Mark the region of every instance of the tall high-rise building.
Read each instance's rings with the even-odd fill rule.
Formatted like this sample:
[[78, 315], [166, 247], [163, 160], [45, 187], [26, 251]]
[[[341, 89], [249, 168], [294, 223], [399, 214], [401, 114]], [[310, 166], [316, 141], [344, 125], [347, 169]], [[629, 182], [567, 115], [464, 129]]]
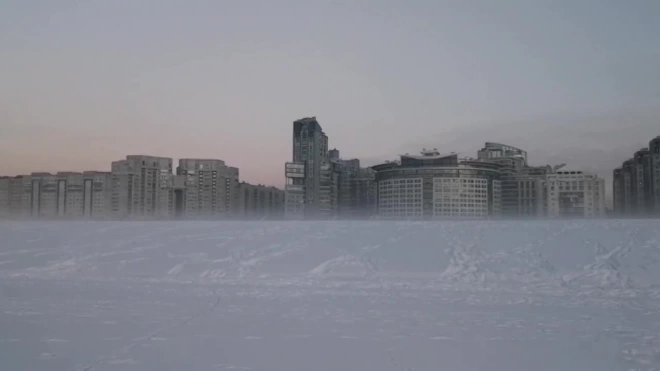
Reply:
[[625, 197], [626, 194], [625, 189], [624, 171], [622, 167], [618, 167], [613, 172], [613, 211], [615, 215], [620, 216], [625, 215], [625, 210], [627, 201]]
[[660, 136], [657, 136], [650, 141], [649, 146], [650, 161], [648, 170], [649, 172], [648, 176], [650, 188], [650, 192], [651, 208], [654, 215], [660, 216]]
[[309, 214], [308, 215], [326, 219], [336, 217], [339, 204], [339, 176], [341, 169], [341, 165], [336, 162], [324, 161], [321, 166], [320, 191], [318, 194], [318, 207], [315, 213]]
[[111, 213], [113, 218], [160, 219], [170, 218], [173, 214], [173, 198], [172, 185], [173, 175], [171, 158], [137, 155], [139, 156], [127, 156], [126, 160], [117, 161], [112, 163], [112, 182]]
[[634, 153], [633, 160], [634, 167], [631, 179], [632, 192], [634, 199], [633, 201], [635, 212], [640, 215], [647, 215], [651, 214], [653, 210], [652, 189], [651, 162], [652, 159], [648, 148], [643, 148]]
[[225, 184], [225, 209], [227, 210], [229, 217], [235, 217], [239, 215], [239, 202], [240, 204], [239, 196], [240, 198], [239, 189], [239, 169], [235, 167], [226, 167]]
[[315, 218], [331, 216], [335, 212], [332, 193], [334, 185], [332, 183], [335, 178], [332, 164], [329, 160], [328, 147], [328, 138], [315, 117], [296, 120], [293, 124], [293, 161], [285, 164], [285, 172], [287, 183], [285, 189], [285, 207], [287, 218]]
[[635, 170], [634, 161], [631, 157], [622, 164], [623, 176], [623, 189], [625, 202], [623, 212], [624, 215], [636, 215], [636, 205], [634, 195], [634, 174]]
[[500, 166], [501, 178], [501, 213], [503, 217], [526, 217], [543, 217], [546, 212], [543, 195], [545, 181], [547, 174], [554, 170], [549, 166], [537, 167], [532, 167], [528, 165], [527, 151], [505, 144], [486, 142], [483, 148], [478, 151], [478, 160], [496, 164]]
[[650, 141], [648, 148], [643, 148], [635, 152], [633, 157], [623, 162], [622, 166], [617, 168], [613, 172], [613, 185], [614, 215], [621, 216], [643, 216], [660, 215], [660, 135]]
[[227, 218], [227, 185], [226, 181], [227, 169], [224, 161], [213, 159], [180, 159], [177, 171], [177, 175], [185, 177], [185, 187], [183, 195], [183, 218]]

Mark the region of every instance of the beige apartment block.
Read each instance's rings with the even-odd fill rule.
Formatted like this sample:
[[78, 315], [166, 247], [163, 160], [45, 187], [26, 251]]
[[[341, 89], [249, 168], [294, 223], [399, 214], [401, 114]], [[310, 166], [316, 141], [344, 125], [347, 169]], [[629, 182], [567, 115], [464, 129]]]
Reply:
[[572, 171], [566, 170], [548, 174], [546, 179], [546, 190], [547, 216], [553, 218], [580, 218], [585, 217], [590, 218], [597, 217], [601, 217], [605, 215], [605, 193], [604, 180], [595, 174], [586, 173], [581, 171]]
[[15, 177], [0, 177], [0, 219], [23, 219], [31, 216], [32, 181], [30, 176], [17, 176]]
[[8, 219], [10, 216], [9, 204], [10, 196], [10, 190], [11, 178], [7, 177], [0, 177], [0, 219]]
[[139, 155], [129, 156], [124, 160], [112, 162], [111, 193], [111, 217], [115, 219], [166, 219], [173, 216], [173, 199], [172, 182], [173, 178], [171, 158]]
[[238, 216], [240, 211], [239, 176], [239, 169], [235, 167], [227, 167], [225, 178], [225, 206], [230, 219]]
[[109, 217], [110, 204], [111, 178], [110, 173], [89, 171], [82, 173], [58, 173], [56, 177], [57, 178], [58, 198], [58, 218], [73, 219], [104, 219]]
[[23, 176], [0, 179], [0, 215], [4, 218], [20, 219], [24, 218], [47, 219], [80, 219], [105, 218], [108, 204], [110, 177], [109, 173], [89, 172], [81, 173], [64, 172], [56, 174], [42, 173], [34, 173], [29, 176]]
[[227, 172], [228, 169], [223, 160], [211, 159], [180, 159], [176, 175], [185, 177], [185, 188], [183, 194], [183, 199], [181, 216], [190, 219], [209, 219], [226, 218], [228, 213], [227, 186]]

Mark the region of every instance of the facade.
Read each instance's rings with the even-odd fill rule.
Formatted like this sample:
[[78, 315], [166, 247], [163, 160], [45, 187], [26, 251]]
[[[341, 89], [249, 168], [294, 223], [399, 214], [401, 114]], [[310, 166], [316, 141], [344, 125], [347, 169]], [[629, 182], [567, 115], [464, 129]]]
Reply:
[[640, 149], [629, 159], [623, 162], [622, 166], [613, 170], [613, 195], [614, 203], [613, 215], [620, 217], [637, 217], [660, 216], [660, 135], [649, 142], [649, 147]]
[[239, 169], [235, 167], [227, 167], [225, 175], [225, 209], [227, 214], [230, 218], [235, 217], [239, 215], [240, 207], [239, 199], [240, 195], [239, 190]]
[[633, 208], [635, 213], [639, 215], [650, 215], [653, 211], [652, 183], [651, 162], [652, 159], [648, 148], [643, 148], [635, 153], [632, 160], [634, 168], [632, 170], [631, 179], [631, 183], [633, 202]]
[[298, 219], [304, 218], [305, 212], [305, 175], [306, 167], [304, 163], [294, 163], [290, 162], [285, 164], [285, 172], [287, 183], [285, 187], [285, 214], [287, 218]]
[[338, 172], [339, 193], [338, 210], [338, 216], [342, 218], [369, 218], [376, 214], [376, 172], [370, 168], [362, 168], [358, 159], [338, 160], [341, 166]]
[[633, 159], [629, 159], [624, 162], [622, 166], [623, 170], [623, 179], [624, 185], [623, 189], [624, 193], [624, 198], [626, 202], [624, 206], [624, 215], [635, 215], [635, 203], [633, 197], [633, 183], [634, 163]]
[[[447, 218], [456, 219], [478, 219], [498, 217], [513, 218], [590, 218], [601, 217], [606, 214], [604, 180], [596, 175], [578, 171], [559, 171], [566, 165], [533, 167], [528, 165], [526, 152], [517, 148], [501, 144], [488, 143], [479, 151], [479, 159], [464, 158], [460, 160], [456, 154], [440, 155], [437, 150], [423, 151], [421, 156], [404, 155], [399, 162], [392, 162], [372, 167], [376, 171], [378, 216], [393, 218], [438, 219]], [[623, 188], [626, 179], [622, 176], [618, 178]], [[639, 158], [645, 158], [641, 152]]]
[[596, 175], [582, 172], [583, 171], [559, 171], [547, 175], [547, 180], [545, 185], [545, 189], [547, 201], [547, 216], [553, 218], [583, 218], [602, 217], [606, 215], [605, 202], [605, 193], [604, 180]]
[[336, 194], [333, 193], [338, 186], [332, 183], [336, 180], [335, 168], [330, 160], [328, 150], [328, 138], [315, 117], [293, 121], [293, 161], [285, 164], [285, 174], [287, 181], [285, 189], [285, 213], [288, 218], [326, 218], [334, 216], [336, 209]]
[[619, 167], [613, 171], [613, 215], [617, 216], [621, 216], [625, 215], [624, 210], [626, 206], [625, 192], [625, 188], [624, 173], [623, 168]]
[[[227, 219], [244, 217], [239, 180], [239, 168], [226, 166], [223, 161], [210, 159], [180, 159], [176, 176], [172, 172], [172, 159], [152, 156], [127, 156], [125, 160], [113, 162], [111, 172], [77, 172], [41, 173], [12, 177], [0, 177], [0, 219], [110, 219], [114, 220], [135, 219], [153, 220], [162, 219]], [[277, 209], [284, 199], [280, 190], [275, 196], [267, 195], [268, 215], [277, 215]]]
[[110, 174], [101, 172], [87, 172], [81, 173], [64, 172], [56, 174], [42, 173], [34, 173], [29, 176], [22, 176], [0, 179], [0, 215], [4, 218], [21, 219], [25, 218], [46, 219], [96, 219], [105, 218], [110, 204]]
[[166, 219], [174, 216], [172, 183], [173, 179], [171, 158], [148, 156], [127, 156], [126, 160], [117, 161], [112, 163], [111, 218], [116, 219]]
[[328, 219], [336, 217], [338, 212], [340, 192], [339, 183], [342, 166], [336, 162], [328, 162], [323, 162], [321, 166], [320, 191], [317, 198], [318, 202], [318, 206], [315, 213], [305, 213], [311, 217], [324, 219]]
[[7, 219], [10, 214], [9, 208], [10, 202], [10, 184], [11, 186], [10, 179], [12, 178], [6, 177], [0, 177], [0, 219]]
[[648, 177], [650, 186], [650, 208], [653, 215], [660, 216], [660, 135], [650, 141], [649, 146], [649, 152], [650, 160]]
[[[58, 199], [58, 216], [73, 219], [103, 219], [107, 217], [107, 212], [110, 208], [111, 194], [111, 174], [104, 172], [95, 172], [91, 171], [82, 173], [58, 173], [58, 195], [64, 190], [66, 195], [65, 200]], [[60, 208], [64, 202], [64, 211]]]
[[523, 150], [509, 145], [490, 142], [486, 142], [483, 148], [478, 151], [478, 160], [499, 165], [501, 174], [501, 216], [509, 218], [533, 218], [545, 216], [546, 210], [544, 203], [544, 188], [546, 175], [553, 171], [549, 166], [541, 167], [529, 167], [527, 160], [527, 152]]
[[498, 216], [501, 210], [501, 174], [499, 165], [483, 161], [473, 160], [459, 160], [457, 154], [441, 155], [436, 150], [428, 151], [424, 150], [420, 156], [402, 155], [400, 162], [392, 162], [372, 167], [375, 172], [377, 188], [377, 213], [381, 218], [439, 219], [448, 218], [481, 219]]
[[209, 159], [180, 159], [176, 174], [185, 178], [185, 187], [183, 193], [182, 207], [181, 212], [177, 214], [184, 218], [192, 219], [199, 218], [203, 219], [210, 218], [225, 218], [228, 216], [227, 199], [227, 184], [226, 180], [227, 168], [223, 160]]
[[32, 196], [31, 189], [31, 176], [18, 176], [16, 177], [4, 177], [0, 178], [0, 218], [5, 219], [20, 219], [29, 218], [32, 212], [31, 203]]
[[544, 199], [545, 183], [547, 173], [538, 174], [533, 171], [522, 170], [521, 172], [504, 176], [502, 180], [502, 216], [516, 218], [520, 217], [527, 218], [536, 218], [545, 216], [546, 210]]
[[604, 181], [595, 174], [590, 174], [579, 171], [559, 171], [566, 165], [533, 167], [528, 165], [527, 152], [518, 148], [503, 144], [487, 142], [484, 147], [478, 153], [479, 160], [500, 165], [502, 191], [501, 216], [511, 218], [541, 218], [546, 217], [553, 218], [564, 217], [568, 218], [599, 217], [606, 215]]
[[253, 185], [242, 181], [239, 186], [239, 217], [245, 219], [282, 219], [284, 215], [284, 205], [285, 195], [283, 191], [274, 187], [270, 187], [262, 185]]

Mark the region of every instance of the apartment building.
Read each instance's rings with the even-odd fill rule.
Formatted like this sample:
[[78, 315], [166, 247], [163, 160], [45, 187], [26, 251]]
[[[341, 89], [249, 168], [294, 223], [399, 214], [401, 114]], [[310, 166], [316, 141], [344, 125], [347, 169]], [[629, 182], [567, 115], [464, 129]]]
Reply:
[[545, 192], [545, 187], [547, 175], [552, 173], [554, 169], [549, 166], [543, 167], [526, 167], [514, 172], [506, 172], [502, 179], [502, 216], [509, 218], [535, 218], [544, 217], [546, 213]]
[[227, 168], [224, 161], [215, 159], [180, 159], [176, 174], [185, 178], [185, 188], [183, 202], [183, 212], [182, 217], [190, 219], [200, 218], [203, 219], [214, 219], [227, 217], [228, 206], [227, 201], [227, 184], [226, 180]]
[[239, 215], [240, 206], [239, 181], [239, 169], [235, 167], [227, 167], [225, 177], [225, 208], [230, 219]]
[[0, 218], [27, 219], [111, 219], [115, 220], [136, 219], [164, 219], [183, 218], [194, 219], [201, 218], [222, 219], [237, 218], [243, 216], [239, 179], [239, 168], [227, 166], [221, 159], [181, 159], [175, 176], [172, 171], [172, 158], [137, 155], [112, 163], [110, 172], [87, 171], [83, 172], [36, 173], [13, 177], [0, 177]]
[[276, 188], [262, 185], [253, 185], [242, 181], [239, 186], [239, 210], [238, 217], [242, 219], [265, 219], [270, 220], [283, 218], [285, 207], [285, 196], [284, 191]]
[[57, 174], [43, 173], [34, 173], [28, 176], [22, 176], [0, 179], [0, 214], [4, 218], [20, 219], [24, 218], [47, 219], [81, 219], [104, 218], [109, 207], [110, 181], [110, 174], [99, 172], [62, 172]]
[[586, 173], [581, 171], [575, 171], [563, 170], [547, 175], [547, 179], [545, 185], [546, 202], [547, 206], [547, 216], [553, 218], [563, 218], [602, 217], [606, 215], [605, 204], [605, 191], [604, 180], [595, 174]]
[[359, 159], [340, 160], [336, 160], [341, 166], [336, 170], [339, 175], [338, 180], [339, 187], [338, 216], [342, 218], [367, 218], [376, 214], [376, 172], [370, 168], [361, 168]]
[[652, 213], [656, 216], [660, 216], [660, 136], [657, 136], [650, 141], [649, 146], [649, 152], [650, 160], [647, 177], [650, 185], [650, 195], [649, 195]]
[[378, 215], [385, 218], [426, 219], [481, 219], [499, 216], [501, 208], [500, 166], [494, 163], [470, 159], [459, 159], [457, 154], [440, 154], [437, 149], [429, 150], [424, 149], [420, 155], [400, 155], [400, 161], [390, 162], [372, 167], [376, 174]]
[[617, 216], [633, 217], [660, 216], [660, 135], [650, 141], [648, 148], [643, 148], [635, 152], [633, 157], [623, 162], [621, 166], [613, 170], [613, 191], [614, 207], [613, 214]]
[[174, 216], [173, 203], [173, 185], [172, 158], [137, 155], [134, 156], [127, 156], [125, 160], [117, 161], [112, 163], [111, 217], [115, 219], [166, 219]]
[[328, 147], [328, 138], [315, 117], [296, 120], [293, 124], [293, 161], [285, 164], [285, 174], [287, 181], [285, 188], [286, 200], [285, 207], [287, 218], [325, 218], [334, 216], [336, 202], [332, 193], [335, 186], [331, 182], [335, 179], [334, 168], [329, 158]]
[[13, 185], [13, 178], [7, 177], [0, 177], [0, 219], [8, 219], [12, 213], [10, 211], [11, 189]]
[[81, 173], [59, 173], [56, 175], [57, 181], [57, 218], [76, 219], [103, 219], [107, 217], [107, 212], [110, 207], [111, 191], [111, 173], [90, 171]]

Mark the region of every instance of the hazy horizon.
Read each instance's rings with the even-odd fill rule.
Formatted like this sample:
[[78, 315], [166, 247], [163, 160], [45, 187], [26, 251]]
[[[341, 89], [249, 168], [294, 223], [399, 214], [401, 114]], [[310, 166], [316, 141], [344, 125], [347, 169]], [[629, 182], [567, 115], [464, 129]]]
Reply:
[[363, 1], [356, 5], [347, 1], [267, 1], [177, 1], [141, 2], [3, 1], [0, 6], [0, 49], [4, 55], [0, 78], [0, 157], [0, 176], [44, 171], [110, 170], [110, 162], [134, 153], [178, 158], [217, 158], [240, 169], [241, 180], [278, 186], [284, 185], [284, 162], [291, 160], [291, 128], [294, 120], [315, 115], [329, 137], [330, 147], [340, 149], [343, 158], [360, 158], [366, 166], [429, 146], [474, 156], [485, 141], [505, 143], [528, 150], [531, 165], [568, 163], [569, 167], [595, 172], [606, 179], [610, 198], [611, 171], [660, 133], [660, 43], [659, 3], [644, 1], [504, 1], [500, 2], [416, 1]]

